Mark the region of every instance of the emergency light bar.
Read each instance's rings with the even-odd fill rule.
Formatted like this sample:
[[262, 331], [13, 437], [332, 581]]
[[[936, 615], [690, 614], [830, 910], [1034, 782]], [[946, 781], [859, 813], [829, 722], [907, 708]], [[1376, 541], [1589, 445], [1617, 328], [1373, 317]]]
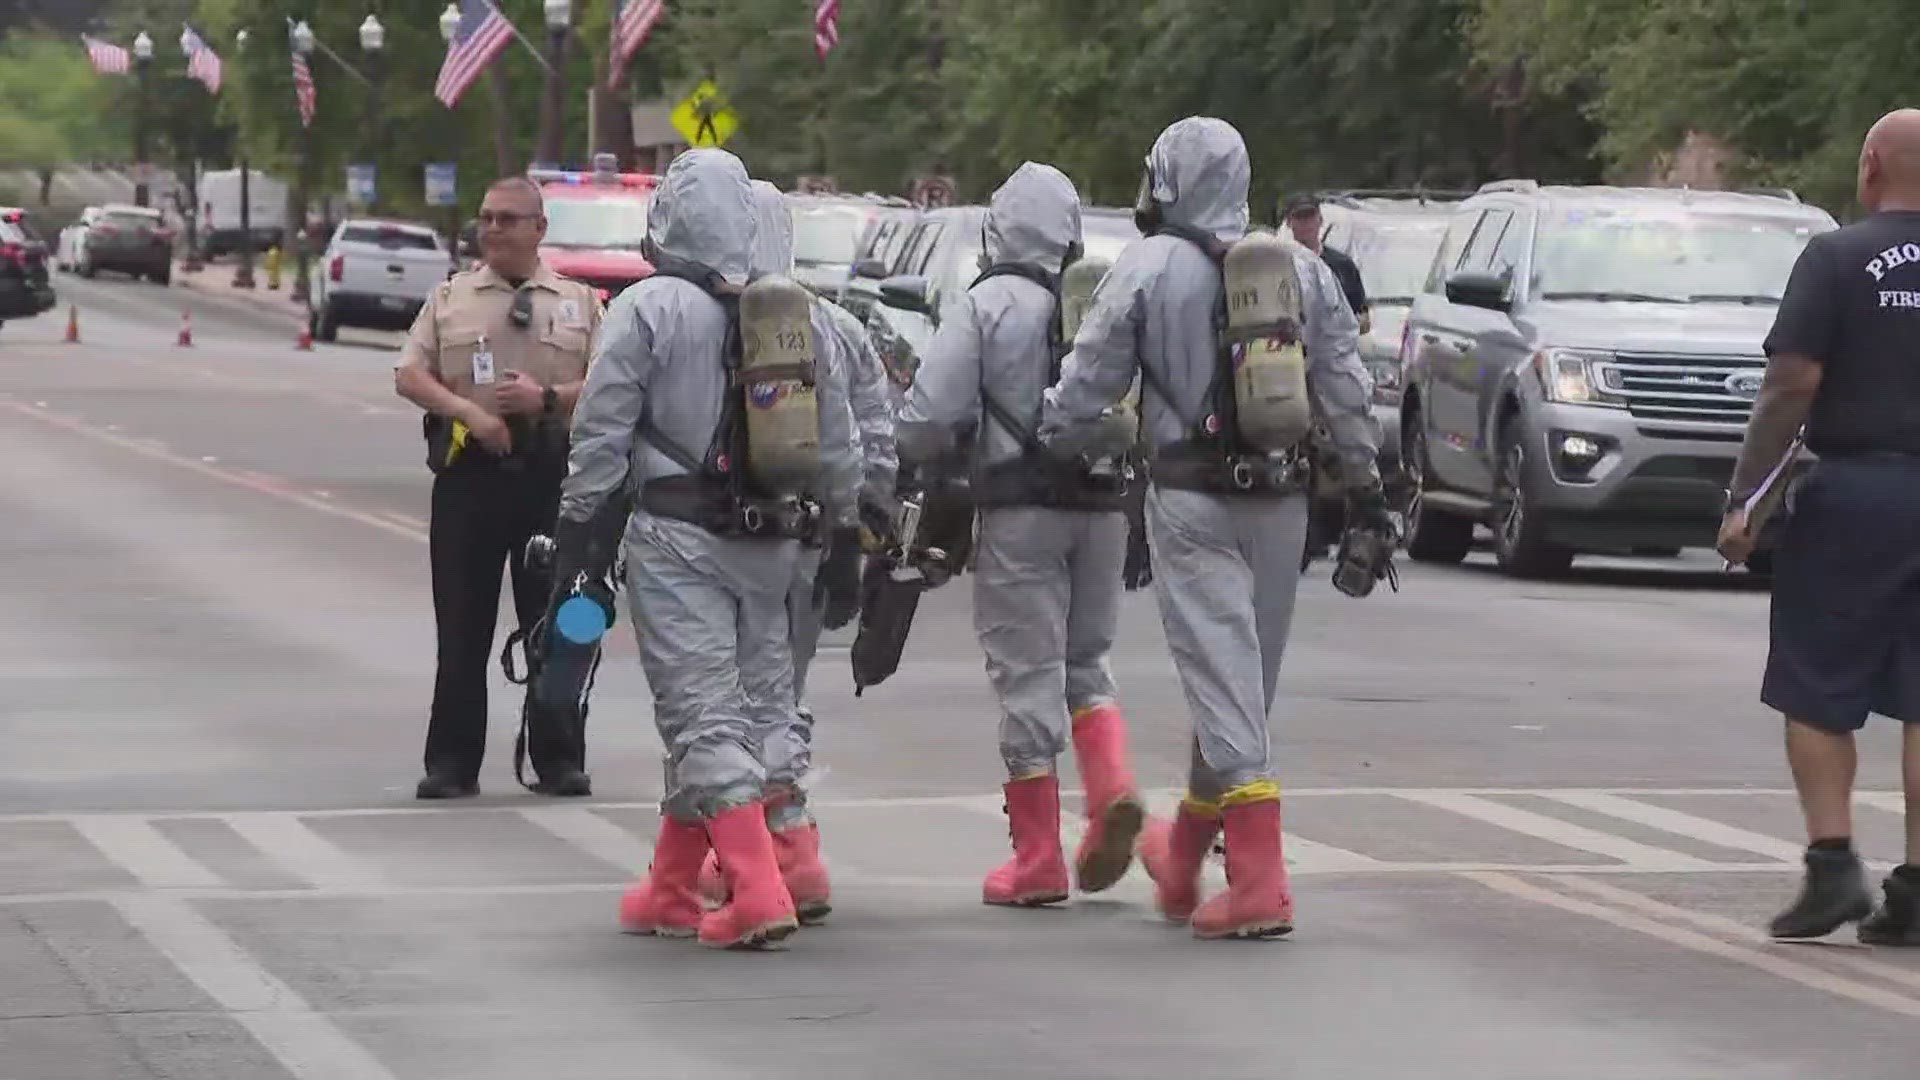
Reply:
[[609, 173], [538, 169], [529, 171], [526, 175], [537, 183], [554, 183], [573, 186], [599, 186], [635, 188], [651, 188], [657, 184], [657, 176], [646, 173]]

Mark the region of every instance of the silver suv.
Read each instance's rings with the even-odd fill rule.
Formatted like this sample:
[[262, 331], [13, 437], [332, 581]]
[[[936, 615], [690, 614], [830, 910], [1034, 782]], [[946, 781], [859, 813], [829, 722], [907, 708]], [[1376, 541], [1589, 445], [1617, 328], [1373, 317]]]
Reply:
[[1401, 451], [1410, 486], [1408, 551], [1418, 561], [1456, 563], [1468, 554], [1476, 522], [1490, 526], [1500, 567], [1522, 577], [1563, 573], [1577, 553], [1662, 554], [1713, 543], [1722, 502], [1765, 363], [1761, 347], [1795, 260], [1811, 236], [1837, 227], [1831, 215], [1784, 192], [1731, 192], [1660, 188], [1558, 187], [1513, 179], [1488, 184], [1459, 206], [1402, 334]]

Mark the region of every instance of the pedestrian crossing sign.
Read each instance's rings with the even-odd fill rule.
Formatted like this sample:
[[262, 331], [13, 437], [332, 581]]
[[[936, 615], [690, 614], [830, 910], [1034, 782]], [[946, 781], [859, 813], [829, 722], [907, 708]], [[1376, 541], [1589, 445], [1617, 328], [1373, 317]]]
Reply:
[[716, 84], [710, 79], [705, 79], [676, 106], [669, 117], [673, 125], [692, 147], [718, 147], [727, 142], [739, 128], [739, 116], [727, 103]]

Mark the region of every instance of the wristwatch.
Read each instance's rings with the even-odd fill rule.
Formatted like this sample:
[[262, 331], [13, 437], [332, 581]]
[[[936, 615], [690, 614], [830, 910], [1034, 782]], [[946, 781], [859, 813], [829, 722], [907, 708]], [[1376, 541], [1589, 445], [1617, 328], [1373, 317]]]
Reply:
[[557, 392], [552, 386], [543, 387], [542, 394], [543, 412], [551, 414], [555, 411], [557, 404]]

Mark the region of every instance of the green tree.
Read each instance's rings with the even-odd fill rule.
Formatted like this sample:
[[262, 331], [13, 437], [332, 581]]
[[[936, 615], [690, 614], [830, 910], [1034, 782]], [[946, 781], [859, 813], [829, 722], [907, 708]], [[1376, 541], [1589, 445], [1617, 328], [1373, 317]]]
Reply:
[[7, 104], [0, 112], [0, 164], [35, 169], [41, 177], [40, 203], [46, 204], [54, 170], [78, 161], [129, 158], [131, 137], [122, 103], [131, 95], [131, 80], [95, 74], [78, 36], [45, 32], [15, 32], [0, 40], [0, 101]]

